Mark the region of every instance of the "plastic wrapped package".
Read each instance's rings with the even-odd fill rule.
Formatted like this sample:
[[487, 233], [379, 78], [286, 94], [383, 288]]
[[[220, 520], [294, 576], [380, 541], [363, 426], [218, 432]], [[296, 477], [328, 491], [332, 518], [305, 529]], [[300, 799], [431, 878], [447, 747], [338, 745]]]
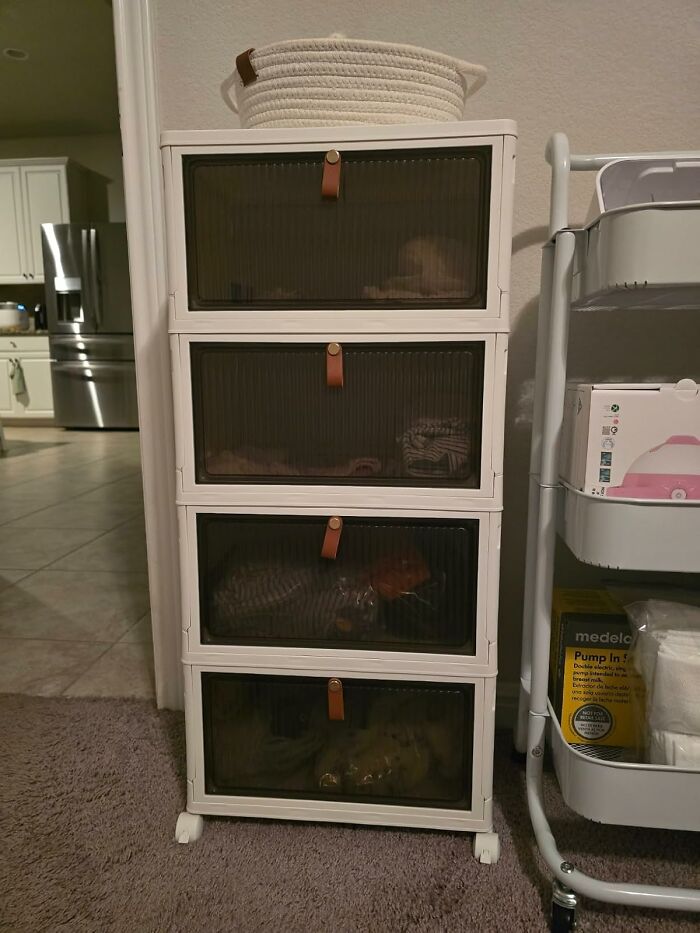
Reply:
[[388, 634], [399, 640], [412, 639], [429, 641], [439, 639], [440, 625], [440, 613], [444, 604], [446, 585], [446, 576], [444, 572], [432, 572], [423, 556], [408, 544], [403, 552], [398, 552], [377, 559], [370, 569], [370, 581], [380, 600], [382, 622]]
[[700, 769], [700, 608], [680, 603], [651, 599], [626, 606], [634, 634], [631, 658], [645, 685], [645, 701], [640, 706], [640, 716], [645, 742], [647, 758], [650, 762], [686, 768]]

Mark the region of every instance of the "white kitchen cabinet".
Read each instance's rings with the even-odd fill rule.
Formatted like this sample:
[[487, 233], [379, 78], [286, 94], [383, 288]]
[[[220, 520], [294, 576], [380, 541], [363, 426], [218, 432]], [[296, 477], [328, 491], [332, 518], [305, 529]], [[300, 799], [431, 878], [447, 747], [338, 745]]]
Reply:
[[107, 220], [106, 179], [65, 158], [0, 161], [0, 283], [12, 284], [43, 283], [43, 266], [41, 236], [41, 224], [47, 223], [88, 222]]
[[25, 231], [21, 185], [22, 181], [20, 167], [1, 164], [0, 169], [0, 283], [12, 283], [25, 280], [23, 273], [26, 269], [25, 246]]
[[[53, 402], [50, 355], [48, 337], [42, 336], [22, 336], [9, 335], [0, 337], [0, 416], [6, 421], [25, 419], [34, 420], [49, 420], [53, 418]], [[10, 377], [14, 360], [19, 362], [23, 369], [26, 391], [15, 396]]]
[[43, 269], [41, 235], [41, 223], [68, 223], [71, 217], [69, 205], [66, 167], [53, 165], [21, 166], [23, 200], [25, 223], [25, 233], [27, 248], [27, 261], [26, 270], [31, 277], [43, 279]]
[[0, 361], [0, 417], [10, 417], [13, 413], [13, 396], [11, 388], [10, 373], [10, 360], [3, 357]]
[[19, 417], [53, 417], [53, 402], [50, 359], [25, 359], [22, 362], [27, 393], [15, 399]]

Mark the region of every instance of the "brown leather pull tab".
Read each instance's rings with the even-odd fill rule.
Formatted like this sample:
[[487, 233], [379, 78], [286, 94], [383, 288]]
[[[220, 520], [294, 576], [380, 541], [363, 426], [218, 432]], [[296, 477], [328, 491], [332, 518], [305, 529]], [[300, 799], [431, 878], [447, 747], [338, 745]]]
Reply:
[[251, 60], [251, 55], [255, 50], [253, 47], [239, 54], [236, 58], [236, 68], [244, 86], [251, 84], [257, 79], [257, 74]]
[[343, 525], [342, 517], [333, 516], [328, 519], [321, 552], [321, 557], [327, 559], [336, 559], [340, 541]]
[[331, 721], [343, 721], [345, 717], [344, 712], [344, 698], [342, 681], [337, 678], [331, 678], [328, 682], [327, 690], [328, 702], [328, 716]]
[[328, 344], [326, 352], [326, 367], [327, 385], [330, 387], [337, 387], [342, 388], [344, 383], [343, 360], [343, 354], [341, 344], [333, 342]]
[[323, 198], [337, 200], [339, 196], [341, 167], [341, 158], [340, 154], [337, 150], [333, 149], [327, 152], [324, 161], [321, 192]]

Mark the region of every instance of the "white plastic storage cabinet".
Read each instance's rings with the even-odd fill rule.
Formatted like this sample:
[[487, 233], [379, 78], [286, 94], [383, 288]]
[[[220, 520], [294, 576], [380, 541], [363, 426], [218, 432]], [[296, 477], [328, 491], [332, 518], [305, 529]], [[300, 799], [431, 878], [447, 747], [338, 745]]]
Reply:
[[[178, 388], [177, 418], [179, 486], [184, 494], [202, 501], [270, 502], [286, 505], [342, 502], [377, 507], [385, 504], [458, 507], [465, 497], [501, 499], [503, 424], [507, 338], [499, 334], [417, 340], [415, 335], [376, 336], [371, 343], [357, 335], [336, 335], [331, 341], [289, 336], [285, 342], [272, 341], [268, 335], [181, 335], [173, 337], [174, 370]], [[342, 367], [342, 384], [335, 384], [330, 366]]]
[[[509, 120], [412, 127], [345, 127], [328, 129], [244, 130], [163, 134], [172, 324], [174, 330], [313, 333], [332, 331], [419, 333], [507, 329], [515, 128]], [[339, 166], [337, 197], [321, 196], [328, 154]]]
[[[183, 651], [188, 662], [246, 660], [254, 664], [264, 658], [280, 666], [294, 665], [301, 650], [310, 668], [341, 660], [354, 669], [380, 673], [390, 665], [395, 671], [427, 673], [439, 664], [441, 670], [458, 674], [468, 660], [471, 673], [494, 674], [501, 511], [447, 512], [418, 518], [397, 513], [325, 515], [312, 508], [296, 514], [261, 513], [224, 507], [180, 507], [179, 511], [181, 558], [183, 568], [184, 634]], [[336, 556], [329, 560], [324, 551], [330, 529], [339, 522]]]
[[188, 758], [188, 806], [177, 822], [176, 837], [184, 843], [201, 835], [203, 813], [473, 830], [477, 858], [492, 863], [500, 854], [491, 821], [492, 772], [510, 251], [515, 128], [509, 121], [412, 126], [166, 133], [163, 139], [170, 293]]
[[390, 675], [371, 677], [349, 673], [333, 677], [328, 670], [312, 674], [194, 665], [185, 668], [188, 769], [188, 807], [194, 813], [377, 824], [469, 831], [491, 830], [494, 679], [407, 678]]

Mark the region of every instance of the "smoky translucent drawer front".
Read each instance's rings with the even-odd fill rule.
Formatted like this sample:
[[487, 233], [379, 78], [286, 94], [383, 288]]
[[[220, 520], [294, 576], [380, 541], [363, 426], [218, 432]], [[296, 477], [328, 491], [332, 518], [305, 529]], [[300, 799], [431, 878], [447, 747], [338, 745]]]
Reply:
[[343, 345], [338, 358], [329, 356], [330, 348], [320, 344], [261, 345], [199, 342], [191, 344], [191, 366], [196, 483], [306, 483], [479, 488], [480, 482], [484, 372], [484, 342], [473, 341], [462, 343]]
[[341, 152], [337, 197], [323, 197], [322, 186], [327, 165], [325, 152], [285, 155], [183, 155], [184, 206], [189, 309], [205, 311], [248, 308], [396, 308], [485, 308], [491, 175], [491, 146], [440, 149], [361, 151]]
[[[412, 521], [348, 518], [244, 516], [201, 512], [197, 517], [197, 534], [201, 641], [205, 644], [300, 646], [443, 652], [473, 654], [475, 649], [478, 551], [478, 522], [475, 518], [458, 521], [426, 520]], [[322, 556], [329, 545], [337, 546], [336, 557]]]
[[205, 785], [207, 794], [327, 799], [469, 809], [471, 805], [471, 782], [473, 751], [474, 685], [443, 685], [390, 681], [303, 677], [295, 678], [228, 673], [202, 672]]

